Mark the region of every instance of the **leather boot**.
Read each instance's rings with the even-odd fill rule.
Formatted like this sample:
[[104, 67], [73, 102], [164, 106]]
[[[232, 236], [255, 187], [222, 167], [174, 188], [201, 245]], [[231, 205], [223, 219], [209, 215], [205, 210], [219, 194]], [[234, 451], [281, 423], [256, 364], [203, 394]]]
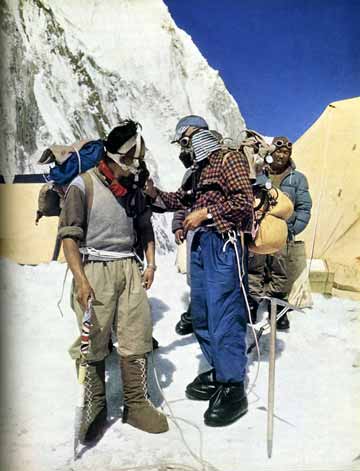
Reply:
[[240, 382], [238, 383], [222, 383], [210, 400], [209, 406], [204, 415], [205, 424], [209, 426], [226, 426], [236, 421], [248, 411], [248, 403], [244, 388], [244, 382]]
[[176, 324], [175, 329], [176, 333], [179, 335], [187, 335], [193, 333], [192, 319], [191, 316], [191, 305], [189, 305], [188, 310], [181, 315], [180, 321]]
[[151, 433], [160, 433], [165, 432], [169, 429], [166, 416], [157, 410], [150, 401], [147, 388], [147, 358], [143, 355], [133, 355], [128, 357], [120, 357], [120, 361], [123, 384], [124, 402], [123, 416], [122, 421], [131, 425], [141, 430]]
[[[79, 439], [80, 443], [85, 444], [92, 442], [100, 438], [105, 430], [107, 423], [107, 411], [105, 389], [105, 360], [95, 362], [89, 362], [86, 367], [84, 408], [82, 415], [83, 419], [80, 425]], [[76, 364], [77, 374], [79, 374], [79, 368], [80, 360], [76, 360]]]
[[213, 369], [200, 374], [186, 387], [185, 393], [187, 398], [194, 400], [209, 400], [215, 393], [219, 386], [215, 378], [215, 370]]

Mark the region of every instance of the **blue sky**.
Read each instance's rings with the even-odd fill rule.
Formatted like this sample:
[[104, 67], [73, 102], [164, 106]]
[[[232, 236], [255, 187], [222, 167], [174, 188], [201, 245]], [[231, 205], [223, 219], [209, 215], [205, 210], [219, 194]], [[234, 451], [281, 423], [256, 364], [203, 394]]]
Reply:
[[178, 26], [192, 36], [193, 40], [212, 67], [219, 71], [228, 89], [237, 102], [248, 127], [269, 135], [286, 135], [294, 141], [306, 131], [330, 102], [360, 96], [360, 0], [169, 0], [164, 0]]

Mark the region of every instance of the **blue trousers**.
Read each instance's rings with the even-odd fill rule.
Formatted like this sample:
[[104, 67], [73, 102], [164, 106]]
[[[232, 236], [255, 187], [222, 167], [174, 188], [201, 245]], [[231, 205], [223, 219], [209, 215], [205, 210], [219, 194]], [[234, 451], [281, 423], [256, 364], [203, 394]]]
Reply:
[[[240, 287], [239, 275], [234, 246], [229, 242], [224, 253], [223, 248], [226, 240], [216, 231], [202, 229], [195, 234], [191, 248], [191, 306], [193, 327], [202, 351], [208, 362], [215, 370], [216, 380], [220, 382], [239, 382], [244, 380], [247, 359], [246, 354], [246, 330], [248, 316], [243, 293]], [[237, 241], [238, 254], [244, 269], [243, 280], [247, 291], [247, 249], [242, 250], [241, 243]]]

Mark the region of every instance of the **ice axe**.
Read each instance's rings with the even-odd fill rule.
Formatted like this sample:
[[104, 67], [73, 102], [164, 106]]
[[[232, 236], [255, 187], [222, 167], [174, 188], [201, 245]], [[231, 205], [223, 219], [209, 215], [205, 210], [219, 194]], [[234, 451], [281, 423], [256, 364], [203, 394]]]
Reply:
[[88, 367], [87, 356], [89, 349], [90, 340], [89, 338], [90, 334], [93, 299], [90, 297], [87, 308], [84, 312], [82, 322], [80, 353], [80, 359], [78, 371], [78, 376], [79, 390], [78, 403], [75, 410], [74, 437], [74, 460], [77, 460], [77, 450], [80, 440], [80, 435], [81, 425], [84, 419], [85, 397], [87, 365]]
[[[274, 299], [278, 302], [276, 304], [280, 305], [284, 308], [280, 312], [276, 314], [276, 322], [290, 310], [298, 311], [299, 312], [303, 312], [301, 309], [283, 300], [276, 298], [272, 298], [267, 296], [260, 297], [254, 297], [259, 304], [263, 299], [270, 301]], [[256, 336], [257, 342], [264, 332], [270, 329], [270, 318], [267, 318], [252, 325], [256, 332]], [[251, 352], [256, 345], [256, 340], [247, 348], [247, 354], [251, 353]], [[252, 324], [248, 323], [249, 327]]]
[[277, 298], [264, 296], [262, 299], [270, 300], [270, 341], [269, 364], [268, 389], [268, 403], [267, 426], [267, 450], [268, 458], [271, 458], [273, 445], [273, 430], [274, 408], [275, 378], [275, 367], [276, 345], [276, 332], [277, 310], [278, 305], [284, 307], [280, 313], [279, 319], [283, 315], [285, 315], [288, 310], [294, 310], [299, 312], [303, 312], [301, 309], [283, 300]]

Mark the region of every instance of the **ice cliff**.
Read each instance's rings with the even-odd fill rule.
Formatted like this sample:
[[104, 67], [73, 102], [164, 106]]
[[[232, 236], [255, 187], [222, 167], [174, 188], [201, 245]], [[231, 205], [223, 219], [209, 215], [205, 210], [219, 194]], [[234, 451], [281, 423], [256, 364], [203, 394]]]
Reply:
[[69, 143], [84, 137], [103, 137], [121, 118], [130, 117], [141, 122], [148, 150], [147, 159], [151, 171], [164, 189], [172, 189], [179, 184], [184, 170], [177, 158], [178, 149], [170, 143], [177, 120], [187, 114], [199, 114], [205, 117], [212, 128], [236, 139], [245, 125], [237, 105], [227, 90], [218, 72], [210, 67], [193, 42], [190, 36], [176, 26], [162, 0], [75, 0], [7, 0], [1, 3], [1, 45], [2, 49], [1, 74], [1, 134], [4, 138], [0, 173], [8, 180], [16, 173], [37, 173], [45, 170], [36, 164], [42, 149], [53, 143]]

